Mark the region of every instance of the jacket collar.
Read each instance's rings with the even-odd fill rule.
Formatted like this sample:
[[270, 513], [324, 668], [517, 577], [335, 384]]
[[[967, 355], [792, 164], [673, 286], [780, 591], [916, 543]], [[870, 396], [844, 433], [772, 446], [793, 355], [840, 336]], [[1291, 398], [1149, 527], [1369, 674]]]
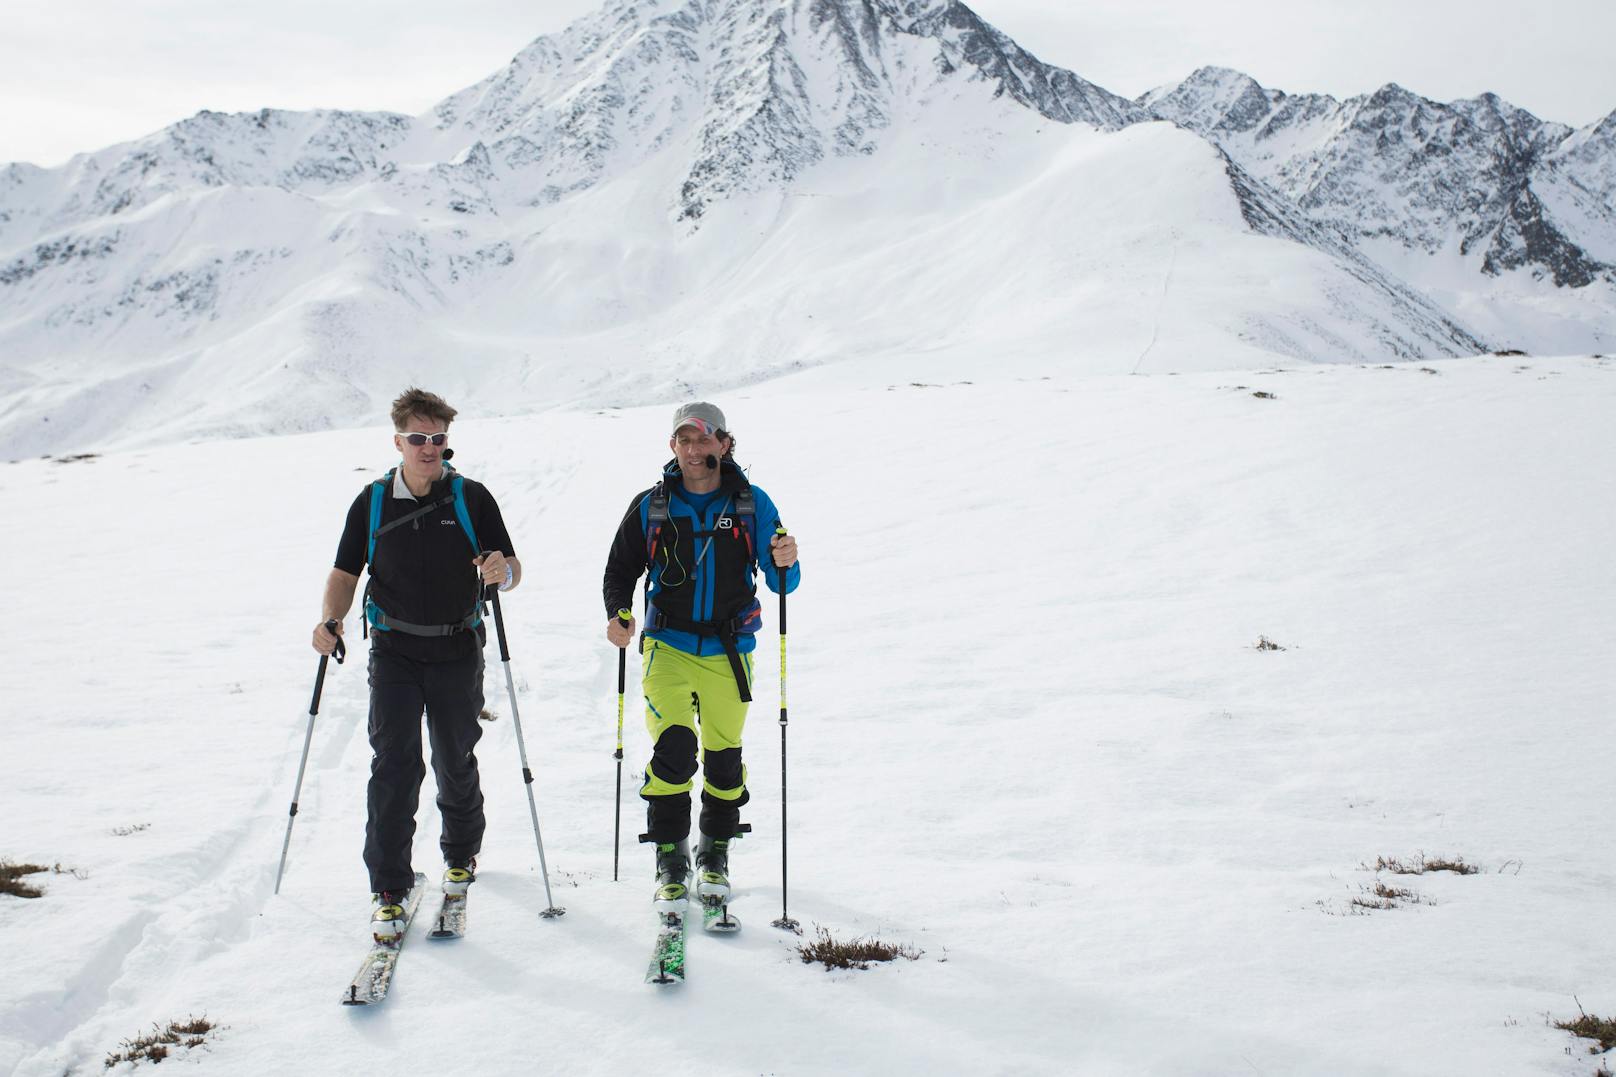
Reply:
[[[392, 498], [416, 501], [419, 500], [409, 489], [402, 475], [402, 467], [394, 467], [393, 472], [393, 479], [391, 492]], [[445, 461], [442, 465], [439, 477], [435, 480], [429, 494], [445, 479], [452, 473], [453, 468]]]

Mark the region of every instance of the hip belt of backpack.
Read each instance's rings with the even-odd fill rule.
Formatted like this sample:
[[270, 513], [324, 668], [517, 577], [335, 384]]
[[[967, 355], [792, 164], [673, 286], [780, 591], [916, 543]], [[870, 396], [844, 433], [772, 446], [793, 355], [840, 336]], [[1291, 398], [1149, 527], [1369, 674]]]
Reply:
[[737, 637], [743, 629], [743, 615], [737, 615], [722, 621], [693, 621], [667, 613], [652, 604], [647, 614], [647, 630], [671, 629], [693, 634], [699, 637], [714, 637], [719, 641], [729, 662], [742, 703], [752, 701], [746, 672], [737, 647]]

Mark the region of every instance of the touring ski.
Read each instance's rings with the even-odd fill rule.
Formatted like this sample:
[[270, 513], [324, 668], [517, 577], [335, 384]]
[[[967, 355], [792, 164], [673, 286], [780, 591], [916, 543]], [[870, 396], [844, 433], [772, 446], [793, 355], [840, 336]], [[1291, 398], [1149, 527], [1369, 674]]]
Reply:
[[415, 884], [410, 891], [403, 919], [403, 929], [394, 939], [384, 942], [373, 939], [371, 948], [341, 999], [343, 1005], [367, 1005], [379, 1003], [386, 998], [398, 957], [407, 935], [409, 925], [421, 903], [426, 877], [421, 873], [416, 873]]
[[475, 858], [462, 863], [453, 864], [446, 869], [442, 883], [442, 894], [438, 911], [429, 937], [435, 939], [463, 938], [466, 924], [466, 901], [470, 885], [475, 881]]
[[741, 929], [741, 922], [728, 911], [727, 899], [723, 898], [704, 896], [702, 900], [703, 926], [704, 932], [715, 934], [735, 934]]
[[728, 913], [728, 906], [731, 895], [731, 886], [728, 874], [728, 855], [731, 839], [715, 839], [703, 836], [697, 858], [697, 895], [702, 907], [702, 926], [705, 933], [732, 934], [740, 930], [740, 921]]
[[456, 894], [444, 891], [433, 927], [428, 937], [434, 939], [452, 939], [464, 937], [466, 924], [467, 895], [463, 893]]
[[688, 907], [688, 890], [684, 883], [667, 883], [657, 889], [654, 906], [658, 920], [658, 931], [645, 979], [647, 983], [666, 985], [683, 983], [685, 979], [685, 918]]

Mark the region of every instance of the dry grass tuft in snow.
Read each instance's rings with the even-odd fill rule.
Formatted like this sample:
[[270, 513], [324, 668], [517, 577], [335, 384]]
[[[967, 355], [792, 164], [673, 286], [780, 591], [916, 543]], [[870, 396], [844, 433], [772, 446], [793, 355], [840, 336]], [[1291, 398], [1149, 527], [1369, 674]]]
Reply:
[[36, 898], [43, 895], [43, 890], [23, 881], [22, 876], [49, 871], [47, 867], [34, 864], [15, 864], [8, 861], [0, 861], [0, 894], [7, 894], [21, 898]]
[[67, 874], [79, 879], [88, 879], [88, 873], [79, 869], [64, 867], [60, 862], [50, 867], [33, 864], [19, 864], [0, 859], [0, 894], [7, 894], [21, 898], [36, 898], [43, 895], [43, 889], [23, 881], [22, 877], [27, 875], [48, 872], [58, 875]]
[[109, 1069], [123, 1062], [138, 1062], [148, 1060], [157, 1063], [168, 1057], [172, 1047], [192, 1048], [204, 1045], [206, 1034], [217, 1029], [217, 1024], [202, 1017], [188, 1016], [185, 1021], [172, 1020], [165, 1026], [154, 1024], [152, 1034], [133, 1037], [122, 1041], [122, 1050], [109, 1053], [104, 1066]]
[[1378, 880], [1373, 887], [1362, 887], [1363, 893], [1352, 899], [1351, 904], [1354, 909], [1371, 910], [1390, 910], [1409, 904], [1435, 904], [1432, 900], [1423, 896], [1408, 888], [1391, 887]]
[[816, 936], [814, 940], [800, 944], [797, 949], [804, 963], [822, 962], [827, 970], [855, 968], [867, 970], [872, 962], [887, 962], [901, 957], [914, 961], [923, 953], [905, 944], [892, 944], [873, 938], [856, 937], [846, 942], [834, 939], [824, 926], [815, 925]]
[[1576, 1036], [1597, 1041], [1597, 1047], [1590, 1047], [1590, 1053], [1598, 1053], [1616, 1048], [1616, 1019], [1595, 1017], [1587, 1014], [1578, 1002], [1580, 1017], [1570, 1021], [1558, 1021], [1554, 1023], [1556, 1028], [1572, 1032]]
[[[1591, 1055], [1609, 1051], [1616, 1046], [1616, 1019], [1595, 1017], [1587, 1014], [1578, 1000], [1580, 1016], [1575, 1020], [1553, 1022], [1554, 1027], [1570, 1032], [1579, 1037], [1597, 1041], [1587, 1049]], [[1612, 1077], [1611, 1071], [1602, 1063], [1592, 1077]]]
[[1481, 868], [1467, 863], [1461, 858], [1433, 857], [1428, 859], [1422, 851], [1415, 860], [1404, 861], [1400, 858], [1380, 856], [1371, 870], [1368, 865], [1364, 865], [1365, 870], [1384, 871], [1406, 875], [1421, 875], [1431, 872], [1450, 872], [1460, 875], [1480, 874]]

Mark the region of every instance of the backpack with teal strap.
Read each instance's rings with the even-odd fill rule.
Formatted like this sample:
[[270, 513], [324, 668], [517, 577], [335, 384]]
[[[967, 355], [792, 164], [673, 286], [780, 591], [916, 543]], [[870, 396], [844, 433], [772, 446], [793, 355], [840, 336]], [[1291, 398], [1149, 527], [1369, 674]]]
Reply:
[[[367, 564], [373, 565], [377, 538], [388, 531], [433, 512], [451, 502], [459, 525], [471, 544], [474, 556], [482, 554], [464, 496], [464, 478], [446, 461], [443, 466], [450, 475], [449, 483], [450, 493], [421, 507], [383, 526], [381, 520], [385, 500], [389, 495], [397, 470], [393, 468], [372, 483], [370, 489]], [[430, 626], [400, 621], [385, 614], [370, 596], [370, 582], [367, 578], [364, 600], [365, 626], [380, 631], [401, 631], [407, 634], [422, 636], [444, 636], [474, 629], [482, 620], [480, 598], [469, 615], [455, 624]]]

